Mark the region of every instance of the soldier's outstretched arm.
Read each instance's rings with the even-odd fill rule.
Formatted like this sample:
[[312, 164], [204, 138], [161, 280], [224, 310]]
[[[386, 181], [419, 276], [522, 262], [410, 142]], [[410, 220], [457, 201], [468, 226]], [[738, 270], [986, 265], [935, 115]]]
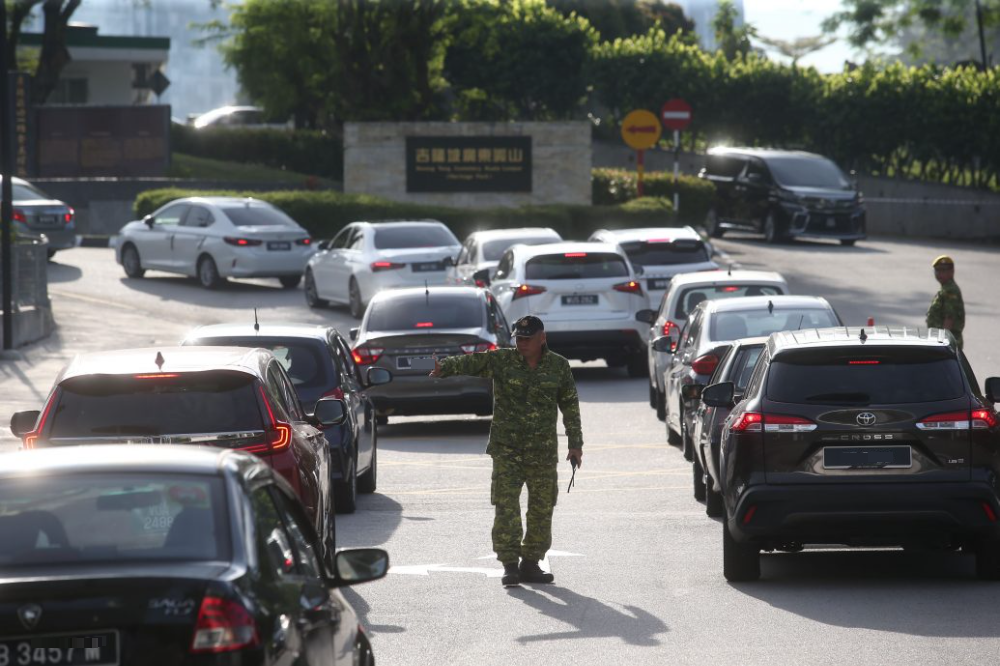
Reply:
[[567, 435], [569, 450], [582, 450], [583, 445], [582, 428], [578, 393], [575, 382], [568, 364], [563, 367], [558, 398], [558, 405], [563, 417], [563, 424]]
[[445, 377], [461, 375], [489, 378], [493, 376], [493, 361], [494, 352], [480, 352], [466, 355], [450, 357], [437, 362], [435, 370], [431, 372], [431, 376], [438, 377]]

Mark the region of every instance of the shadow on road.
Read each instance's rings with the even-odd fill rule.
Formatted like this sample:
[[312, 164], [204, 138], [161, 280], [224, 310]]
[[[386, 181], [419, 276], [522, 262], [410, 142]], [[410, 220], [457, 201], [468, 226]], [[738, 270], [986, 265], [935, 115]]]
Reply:
[[374, 635], [381, 633], [402, 633], [406, 631], [405, 628], [397, 625], [372, 625], [368, 622], [367, 617], [371, 609], [369, 603], [353, 588], [347, 587], [341, 589], [341, 593], [355, 611], [361, 624]]
[[[866, 244], [865, 240], [858, 241], [858, 245], [850, 246], [842, 246], [839, 241], [814, 239], [799, 239], [778, 244], [770, 244], [760, 236], [744, 234], [737, 232], [727, 232], [723, 238], [727, 241], [739, 242], [746, 245], [751, 252], [754, 246], [764, 246], [775, 249], [787, 248], [808, 253], [831, 252], [836, 252], [845, 256], [854, 256], [874, 254], [885, 254], [889, 251]], [[725, 248], [726, 252], [733, 256], [743, 255], [743, 251]]]
[[336, 515], [337, 548], [377, 547], [387, 542], [397, 529], [402, 521], [402, 505], [389, 497], [378, 493], [368, 495], [359, 493], [357, 511], [352, 514], [340, 514]]
[[520, 599], [543, 614], [574, 627], [571, 631], [529, 635], [518, 638], [518, 642], [524, 644], [547, 641], [584, 638], [618, 637], [625, 643], [640, 646], [658, 646], [661, 642], [657, 636], [670, 630], [662, 620], [635, 606], [623, 605], [621, 610], [590, 597], [583, 596], [565, 588], [553, 586], [540, 586], [536, 588], [522, 587], [508, 589], [510, 595]]
[[249, 306], [265, 307], [284, 307], [289, 305], [289, 296], [297, 294], [301, 301], [303, 311], [308, 312], [301, 289], [284, 289], [277, 281], [266, 280], [227, 280], [216, 289], [210, 290], [203, 288], [196, 279], [184, 276], [152, 273], [143, 278], [137, 279], [120, 277], [121, 285], [128, 289], [154, 296], [166, 301], [175, 301], [207, 307], [231, 309], [244, 309]]
[[921, 636], [995, 638], [996, 585], [982, 582], [975, 578], [973, 557], [954, 552], [886, 551], [841, 551], [767, 555], [762, 556], [762, 581], [733, 585], [734, 589], [775, 607], [824, 624]]
[[81, 279], [83, 275], [83, 271], [77, 266], [62, 264], [54, 260], [50, 260], [47, 265], [47, 279], [50, 284], [71, 282]]
[[379, 426], [378, 433], [379, 438], [378, 445], [381, 449], [403, 452], [445, 454], [480, 454], [484, 453], [492, 421], [491, 417], [469, 418], [458, 417], [454, 420], [437, 420], [419, 421], [404, 417], [406, 420], [390, 421], [389, 425]]

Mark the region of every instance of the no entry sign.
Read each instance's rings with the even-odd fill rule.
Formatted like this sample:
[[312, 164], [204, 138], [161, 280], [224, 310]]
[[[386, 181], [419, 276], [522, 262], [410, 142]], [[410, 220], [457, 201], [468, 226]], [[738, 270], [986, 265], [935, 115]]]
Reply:
[[692, 118], [692, 108], [686, 101], [680, 98], [674, 98], [665, 103], [661, 111], [661, 118], [664, 126], [669, 129], [677, 131], [686, 129], [690, 123]]

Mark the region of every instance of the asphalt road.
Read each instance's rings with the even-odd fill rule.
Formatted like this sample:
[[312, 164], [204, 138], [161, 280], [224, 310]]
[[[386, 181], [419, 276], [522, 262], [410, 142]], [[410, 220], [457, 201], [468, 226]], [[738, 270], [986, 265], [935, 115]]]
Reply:
[[[483, 453], [490, 419], [470, 417], [394, 420], [379, 432], [379, 492], [361, 497], [357, 514], [337, 517], [340, 546], [380, 546], [389, 550], [394, 568], [387, 578], [346, 592], [369, 630], [379, 664], [642, 664], [789, 663], [834, 664], [992, 663], [1000, 650], [997, 603], [1000, 585], [976, 581], [971, 558], [962, 554], [891, 551], [812, 551], [764, 556], [761, 582], [729, 585], [721, 573], [721, 522], [707, 518], [691, 494], [691, 467], [665, 440], [664, 428], [647, 405], [646, 384], [597, 363], [575, 367], [582, 403], [586, 456], [571, 494], [561, 493], [554, 521], [554, 549], [548, 560], [557, 584], [504, 591], [490, 545], [489, 460]], [[204, 292], [194, 281], [150, 273], [145, 280], [126, 280], [107, 249], [79, 249], [59, 254], [50, 268], [51, 292], [59, 330], [54, 337], [25, 349], [25, 360], [0, 362], [0, 384], [9, 410], [38, 408], [62, 364], [79, 351], [131, 346], [173, 344], [195, 325], [252, 318], [252, 307], [259, 307], [262, 321], [329, 321], [345, 330], [354, 322], [344, 310], [308, 311], [300, 290], [281, 290], [275, 281], [234, 282], [218, 292]], [[1000, 280], [1000, 247], [874, 239], [851, 249], [821, 242], [772, 247], [750, 238], [726, 238], [717, 245], [743, 266], [781, 270], [796, 293], [825, 295], [850, 325], [862, 324], [871, 315], [880, 324], [920, 325], [935, 285], [928, 263], [943, 251], [954, 256], [968, 311], [967, 351], [980, 380], [1000, 374], [1000, 349], [992, 332], [1000, 323], [994, 300]], [[567, 463], [560, 471], [563, 489], [569, 480]], [[8, 434], [0, 448], [15, 446]]]

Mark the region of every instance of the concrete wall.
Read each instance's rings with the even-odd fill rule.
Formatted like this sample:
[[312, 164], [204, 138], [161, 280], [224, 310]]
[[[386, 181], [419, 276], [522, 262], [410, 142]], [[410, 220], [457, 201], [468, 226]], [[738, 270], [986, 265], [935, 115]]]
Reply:
[[[557, 204], [590, 204], [591, 132], [589, 121], [549, 123], [530, 122], [520, 123], [347, 123], [345, 129], [344, 192], [371, 194], [397, 201], [463, 207], [482, 207]], [[501, 193], [497, 192], [451, 193], [407, 193], [405, 143], [408, 136], [421, 137], [530, 136], [532, 140], [532, 192]]]

